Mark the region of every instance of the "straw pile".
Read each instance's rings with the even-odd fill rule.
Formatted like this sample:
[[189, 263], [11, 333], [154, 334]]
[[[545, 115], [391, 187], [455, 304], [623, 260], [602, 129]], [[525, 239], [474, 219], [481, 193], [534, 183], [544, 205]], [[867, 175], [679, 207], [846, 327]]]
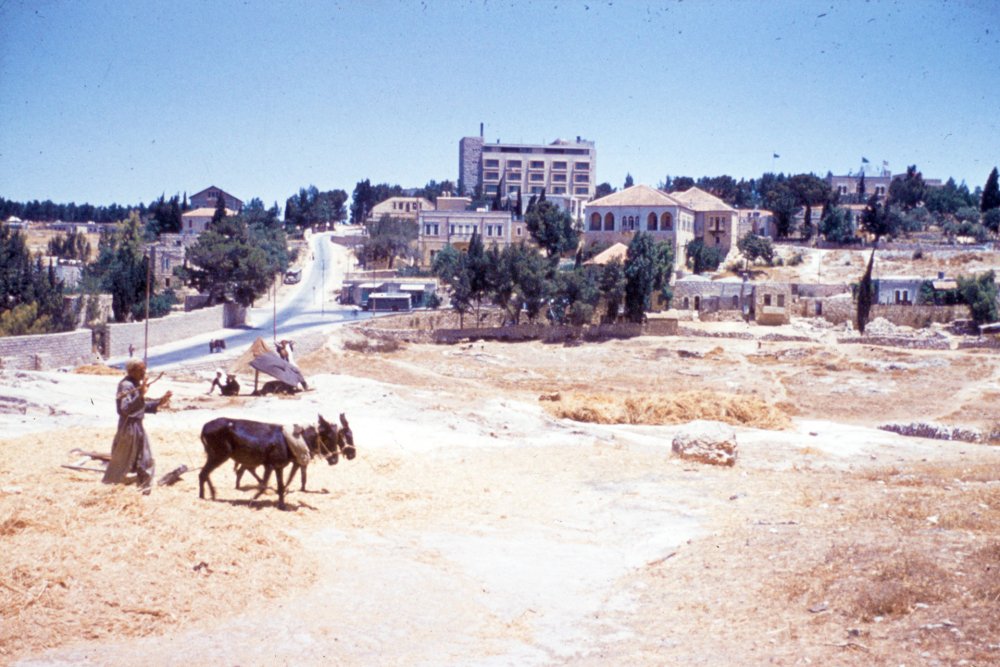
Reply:
[[637, 424], [656, 425], [679, 424], [699, 419], [719, 421], [734, 425], [774, 430], [786, 429], [790, 424], [788, 415], [758, 397], [703, 390], [664, 394], [627, 395], [582, 393], [561, 394], [554, 400], [546, 400], [544, 406], [553, 416], [584, 422], [607, 424]]
[[[0, 562], [0, 664], [23, 654], [66, 643], [67, 639], [123, 638], [161, 633], [168, 628], [226, 617], [235, 609], [257, 606], [315, 578], [316, 564], [302, 557], [299, 542], [285, 532], [295, 518], [267, 507], [255, 513], [231, 487], [232, 475], [215, 475], [223, 497], [240, 498], [235, 503], [198, 501], [196, 489], [197, 473], [188, 473], [177, 486], [155, 488], [151, 496], [143, 497], [134, 486], [102, 485], [99, 473], [71, 471], [58, 466], [66, 462], [70, 443], [85, 450], [107, 451], [114, 434], [110, 430], [79, 430], [5, 440], [0, 468], [0, 540], [4, 555]], [[152, 437], [160, 475], [183, 461], [197, 467], [189, 434], [159, 434]]]
[[111, 367], [103, 364], [89, 364], [79, 366], [73, 369], [73, 372], [77, 374], [88, 375], [123, 375], [123, 370], [118, 368]]

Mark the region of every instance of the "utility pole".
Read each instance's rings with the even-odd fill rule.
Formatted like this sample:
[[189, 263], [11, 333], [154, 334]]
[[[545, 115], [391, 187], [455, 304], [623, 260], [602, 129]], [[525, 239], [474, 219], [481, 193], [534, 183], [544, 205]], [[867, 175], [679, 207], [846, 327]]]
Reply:
[[144, 344], [143, 363], [147, 365], [148, 357], [148, 335], [150, 311], [150, 287], [152, 272], [152, 264], [154, 252], [152, 248], [147, 247], [146, 258], [147, 268], [145, 298], [145, 312], [144, 335]]

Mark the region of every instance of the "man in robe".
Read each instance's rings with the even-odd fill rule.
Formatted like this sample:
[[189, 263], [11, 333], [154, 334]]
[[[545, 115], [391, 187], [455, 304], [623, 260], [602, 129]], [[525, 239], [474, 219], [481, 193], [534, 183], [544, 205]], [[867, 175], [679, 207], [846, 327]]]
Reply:
[[143, 425], [143, 420], [145, 412], [155, 412], [168, 404], [172, 393], [168, 391], [158, 399], [146, 399], [145, 395], [147, 388], [145, 363], [139, 360], [129, 360], [126, 364], [126, 376], [118, 385], [116, 403], [119, 419], [117, 432], [112, 445], [111, 458], [103, 478], [103, 483], [126, 483], [126, 474], [136, 473], [136, 482], [146, 495], [150, 492], [155, 466], [148, 438]]

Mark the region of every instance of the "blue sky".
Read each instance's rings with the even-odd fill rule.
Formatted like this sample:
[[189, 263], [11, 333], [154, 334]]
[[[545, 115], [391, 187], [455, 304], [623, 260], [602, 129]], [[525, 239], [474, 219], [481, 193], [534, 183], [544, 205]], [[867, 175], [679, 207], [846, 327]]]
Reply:
[[431, 180], [457, 179], [458, 140], [485, 127], [485, 139], [538, 143], [579, 136], [597, 142], [597, 178], [620, 188], [627, 172], [639, 183], [655, 185], [669, 175], [755, 177], [766, 171], [840, 173], [859, 168], [862, 156], [897, 173], [915, 163], [926, 177], [965, 179], [971, 188], [982, 185], [1000, 158], [1000, 16], [996, 1], [904, 2], [622, 2], [618, 0], [359, 2], [136, 2], [0, 0], [0, 195], [9, 199], [128, 204], [217, 185], [240, 197], [281, 203], [303, 185], [350, 190], [363, 178], [417, 187]]

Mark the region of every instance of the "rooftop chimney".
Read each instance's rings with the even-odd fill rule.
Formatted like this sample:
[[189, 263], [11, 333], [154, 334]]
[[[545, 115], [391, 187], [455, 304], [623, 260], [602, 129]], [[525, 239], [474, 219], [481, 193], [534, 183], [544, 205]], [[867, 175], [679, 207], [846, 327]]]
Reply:
[[484, 135], [484, 125], [481, 121], [480, 126], [480, 138], [482, 139]]

